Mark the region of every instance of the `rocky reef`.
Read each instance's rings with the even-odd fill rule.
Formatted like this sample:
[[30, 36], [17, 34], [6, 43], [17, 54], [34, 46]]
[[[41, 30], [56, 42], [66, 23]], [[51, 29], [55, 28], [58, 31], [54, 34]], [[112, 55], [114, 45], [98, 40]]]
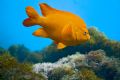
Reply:
[[51, 80], [104, 80], [102, 79], [109, 80], [113, 80], [119, 76], [116, 76], [116, 73], [117, 75], [119, 69], [118, 66], [120, 66], [117, 60], [118, 59], [107, 57], [105, 52], [102, 50], [97, 50], [95, 51], [91, 51], [86, 54], [82, 54], [78, 52], [75, 53], [75, 54], [67, 56], [67, 57], [62, 58], [57, 61], [53, 63], [39, 63], [34, 65], [33, 68], [34, 72], [42, 74], [41, 73], [46, 77], [46, 79]]
[[71, 46], [61, 50], [56, 49], [56, 45], [53, 43], [45, 48], [41, 51], [31, 51], [23, 45], [12, 45], [7, 49], [0, 47], [0, 80], [120, 80], [120, 42], [107, 38], [104, 34], [94, 27], [90, 27], [89, 30], [91, 37], [91, 38], [88, 42], [81, 44], [77, 46]]

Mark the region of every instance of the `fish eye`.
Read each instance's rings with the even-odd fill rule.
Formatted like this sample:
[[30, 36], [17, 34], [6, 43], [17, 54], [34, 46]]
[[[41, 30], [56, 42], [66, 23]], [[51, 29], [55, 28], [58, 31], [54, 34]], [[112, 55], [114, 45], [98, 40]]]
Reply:
[[88, 34], [86, 33], [88, 32], [84, 32], [84, 35]]

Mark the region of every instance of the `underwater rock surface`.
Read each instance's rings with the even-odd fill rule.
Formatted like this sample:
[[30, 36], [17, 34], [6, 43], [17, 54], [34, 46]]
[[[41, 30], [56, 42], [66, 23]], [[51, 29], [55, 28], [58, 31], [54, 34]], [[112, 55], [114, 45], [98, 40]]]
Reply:
[[[106, 80], [112, 80], [115, 76], [114, 74], [116, 74], [117, 71], [117, 68], [114, 69], [112, 72], [112, 68], [118, 66], [117, 62], [115, 62], [117, 60], [113, 58], [113, 59], [109, 57], [106, 56], [106, 53], [103, 50], [90, 51], [88, 54], [81, 54], [79, 52], [77, 52], [75, 54], [72, 55], [69, 55], [69, 56], [60, 59], [57, 62], [51, 63], [49, 62], [49, 63], [38, 63], [38, 64], [36, 64], [33, 66], [33, 71], [37, 73], [42, 73], [43, 75], [46, 76], [46, 77], [48, 80], [66, 80], [65, 78], [67, 77], [68, 78], [68, 76], [69, 76], [69, 79], [67, 79], [67, 80], [76, 80], [77, 79], [77, 80], [82, 80], [83, 79], [84, 80], [84, 78], [80, 76], [76, 76], [77, 75], [81, 73], [82, 74], [81, 71], [85, 69], [86, 70], [87, 69], [89, 71], [89, 70], [93, 70], [93, 72], [92, 73], [94, 73], [94, 75], [91, 76], [96, 76], [96, 78], [91, 80], [102, 80], [99, 77], [103, 77], [103, 76], [106, 77], [107, 79]], [[104, 69], [105, 72], [105, 75], [101, 75], [101, 73], [100, 72], [102, 72], [102, 69]], [[110, 71], [110, 75], [109, 75], [109, 72], [107, 73], [107, 71], [105, 71], [105, 70], [107, 70], [107, 69], [111, 69]], [[109, 75], [110, 77], [109, 79], [107, 78], [107, 76], [105, 76], [105, 75]], [[71, 75], [70, 77], [69, 75]], [[112, 79], [110, 79], [111, 77]], [[88, 80], [90, 80], [89, 78]], [[61, 71], [61, 70], [63, 70]], [[114, 70], [116, 70], [114, 71]], [[62, 74], [64, 74], [62, 75]], [[111, 74], [112, 74], [112, 75]], [[85, 76], [85, 75], [84, 75]], [[97, 76], [96, 75], [97, 75]], [[76, 76], [76, 77], [75, 76]], [[85, 80], [86, 80], [86, 79]]]

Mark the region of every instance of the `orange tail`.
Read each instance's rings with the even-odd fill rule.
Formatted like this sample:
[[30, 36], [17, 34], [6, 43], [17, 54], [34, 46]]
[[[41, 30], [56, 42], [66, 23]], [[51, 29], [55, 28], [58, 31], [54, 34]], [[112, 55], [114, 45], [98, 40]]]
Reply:
[[23, 21], [23, 25], [27, 27], [39, 24], [38, 19], [39, 17], [40, 19], [39, 13], [38, 15], [37, 11], [33, 10], [35, 9], [30, 6], [29, 5], [26, 9], [26, 12], [29, 18], [28, 18]]

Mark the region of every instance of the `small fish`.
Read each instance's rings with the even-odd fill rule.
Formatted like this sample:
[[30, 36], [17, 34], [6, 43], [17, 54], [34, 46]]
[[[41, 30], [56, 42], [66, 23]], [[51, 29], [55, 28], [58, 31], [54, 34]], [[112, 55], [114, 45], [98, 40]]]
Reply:
[[26, 12], [29, 18], [28, 18], [23, 21], [23, 25], [27, 27], [35, 25], [39, 25], [43, 27], [41, 28], [40, 28], [33, 33], [33, 35], [34, 35], [39, 37], [50, 38], [57, 44], [57, 49], [62, 49], [68, 46], [73, 46], [78, 45], [87, 41], [91, 38], [90, 37], [88, 30], [87, 30], [85, 22], [78, 16], [69, 12], [58, 10], [51, 7], [44, 3], [40, 4], [41, 11], [43, 16], [40, 16], [37, 12], [33, 7], [29, 6], [26, 8]]

